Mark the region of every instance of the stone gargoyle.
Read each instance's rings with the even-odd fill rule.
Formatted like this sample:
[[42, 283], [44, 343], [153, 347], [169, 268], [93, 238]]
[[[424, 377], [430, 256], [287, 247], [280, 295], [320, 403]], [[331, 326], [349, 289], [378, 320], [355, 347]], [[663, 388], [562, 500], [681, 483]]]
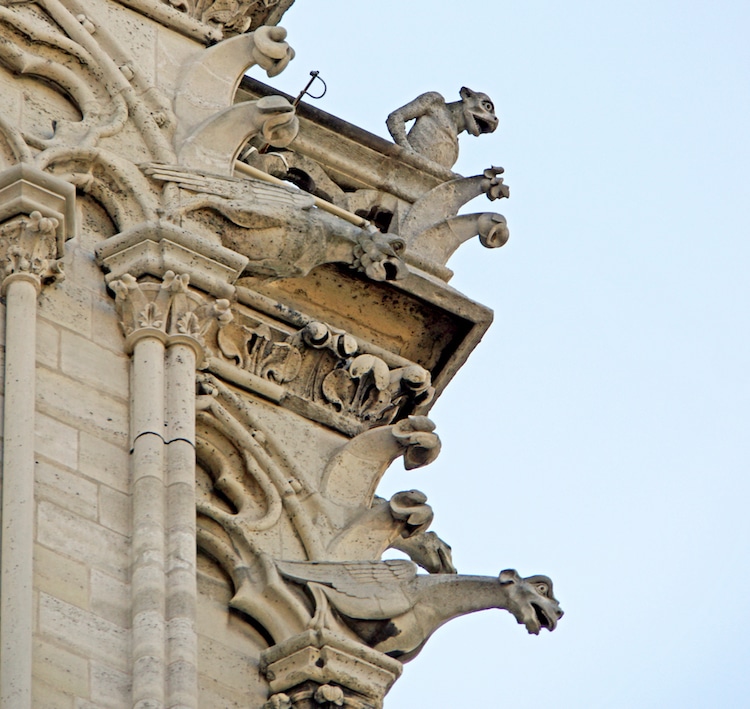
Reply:
[[[146, 174], [158, 180], [176, 183], [181, 187], [180, 204], [167, 212], [166, 217], [173, 222], [193, 221], [199, 230], [202, 223], [206, 221], [206, 233], [220, 233], [222, 245], [249, 258], [247, 273], [263, 277], [302, 277], [318, 266], [327, 263], [346, 264], [376, 281], [397, 280], [408, 276], [408, 271], [402, 257], [406, 242], [398, 236], [382, 233], [373, 227], [367, 229], [356, 226], [322, 210], [314, 209], [314, 197], [292, 187], [278, 186], [258, 180], [226, 177], [178, 166], [151, 164], [144, 168]], [[218, 228], [206, 213], [222, 216], [223, 222]]]
[[398, 233], [405, 241], [411, 262], [443, 278], [449, 278], [452, 273], [444, 267], [449, 258], [462, 243], [477, 235], [485, 248], [497, 248], [504, 245], [510, 236], [504, 215], [491, 212], [458, 215], [459, 210], [471, 200], [483, 194], [491, 201], [509, 196], [509, 191], [502, 178], [503, 168], [494, 166], [473, 177], [462, 177], [442, 183], [425, 194], [412, 205], [398, 226]]
[[276, 567], [283, 578], [305, 587], [314, 601], [315, 610], [310, 622], [311, 627], [326, 627], [339, 632], [349, 631], [372, 648], [405, 662], [415, 657], [432, 634], [449, 620], [472, 612], [494, 608], [507, 610], [532, 634], [538, 634], [543, 627], [552, 632], [563, 613], [553, 594], [552, 582], [548, 577], [540, 575], [523, 578], [514, 570], [503, 570], [497, 578], [446, 574], [417, 575], [414, 563], [404, 560], [385, 560], [335, 563], [324, 562], [275, 561]]
[[[493, 101], [486, 94], [462, 87], [460, 91], [461, 100], [449, 103], [438, 92], [427, 92], [393, 112], [387, 118], [386, 125], [395, 142], [399, 145], [433, 162], [450, 169], [455, 163], [459, 154], [458, 135], [465, 131], [475, 136], [495, 131], [499, 122], [495, 113]], [[405, 124], [414, 119], [414, 124], [407, 135]]]
[[175, 135], [175, 146], [180, 164], [196, 169], [226, 175], [233, 174], [235, 158], [243, 145], [252, 137], [260, 134], [265, 142], [281, 147], [288, 145], [296, 136], [299, 127], [293, 106], [282, 96], [268, 96], [255, 101], [234, 103], [234, 98], [241, 78], [249, 68], [257, 64], [271, 77], [280, 73], [294, 56], [294, 52], [285, 41], [287, 31], [282, 28], [262, 26], [250, 33], [240, 35], [224, 40], [192, 57], [183, 67], [181, 78], [174, 98], [174, 111], [178, 119], [178, 129]]

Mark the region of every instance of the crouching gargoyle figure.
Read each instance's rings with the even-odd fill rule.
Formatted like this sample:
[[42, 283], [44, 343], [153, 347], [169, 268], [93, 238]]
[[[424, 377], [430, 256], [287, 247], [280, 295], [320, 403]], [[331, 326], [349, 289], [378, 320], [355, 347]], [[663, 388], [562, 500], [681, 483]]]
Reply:
[[[465, 131], [474, 136], [494, 132], [499, 122], [494, 110], [494, 104], [486, 94], [462, 87], [460, 91], [461, 100], [449, 103], [438, 92], [427, 92], [390, 114], [386, 121], [387, 128], [397, 144], [449, 169], [453, 167], [459, 155], [458, 135]], [[415, 121], [407, 136], [405, 124], [411, 120]]]
[[283, 578], [304, 585], [314, 599], [315, 611], [310, 627], [337, 629], [346, 628], [371, 647], [403, 662], [414, 658], [437, 629], [453, 618], [480, 610], [495, 608], [507, 610], [532, 634], [538, 634], [543, 627], [553, 631], [563, 613], [553, 594], [552, 582], [548, 577], [540, 575], [523, 578], [514, 570], [503, 570], [497, 578], [448, 574], [417, 575], [415, 564], [404, 559], [367, 562], [311, 562], [275, 561], [276, 567]]

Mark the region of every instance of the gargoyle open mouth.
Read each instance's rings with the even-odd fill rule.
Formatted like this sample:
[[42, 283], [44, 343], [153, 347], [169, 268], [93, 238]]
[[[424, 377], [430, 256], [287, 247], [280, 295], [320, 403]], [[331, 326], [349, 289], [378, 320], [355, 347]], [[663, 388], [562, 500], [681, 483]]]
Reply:
[[[539, 628], [545, 628], [550, 631], [554, 630], [556, 626], [556, 619], [549, 615], [538, 605], [534, 603], [530, 603], [534, 611]], [[539, 630], [538, 631], [534, 634], [538, 634]]]
[[496, 123], [474, 116], [474, 120], [476, 124], [478, 132], [479, 134], [491, 133], [496, 129]]

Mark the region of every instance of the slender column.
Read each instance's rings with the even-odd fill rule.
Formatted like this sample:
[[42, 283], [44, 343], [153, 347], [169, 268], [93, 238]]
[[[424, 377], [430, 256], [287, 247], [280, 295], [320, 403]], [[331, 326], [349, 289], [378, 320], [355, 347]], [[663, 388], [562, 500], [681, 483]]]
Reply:
[[167, 708], [172, 709], [197, 709], [197, 643], [196, 620], [197, 597], [196, 566], [195, 455], [195, 383], [196, 359], [203, 357], [196, 339], [185, 336], [172, 336], [167, 353], [166, 367], [167, 375], [166, 403], [168, 439], [167, 454], [167, 495], [168, 499], [167, 530], [167, 637]]
[[133, 709], [162, 709], [164, 705], [165, 663], [165, 595], [164, 561], [165, 549], [164, 405], [164, 335], [160, 330], [144, 332], [134, 345], [132, 359], [132, 421], [133, 443], [131, 462], [133, 505], [132, 631], [133, 655]]
[[33, 544], [34, 496], [34, 442], [36, 307], [39, 284], [21, 274], [6, 278], [6, 344], [3, 461], [2, 603], [0, 609], [2, 624], [2, 670], [0, 677], [3, 709], [17, 709], [31, 706]]
[[5, 274], [1, 285], [6, 304], [5, 327], [5, 366], [2, 513], [2, 570], [0, 576], [0, 708], [5, 709], [27, 709], [31, 707], [33, 607], [34, 473], [36, 329], [37, 299], [43, 282], [53, 281], [60, 272], [56, 264], [58, 220], [34, 211], [28, 216], [18, 216], [0, 226], [0, 243]]
[[231, 318], [228, 300], [212, 301], [188, 289], [189, 276], [166, 272], [161, 283], [138, 280], [128, 273], [110, 284], [116, 295], [116, 302], [127, 344], [132, 351], [131, 406], [132, 435], [133, 549], [132, 589], [133, 615], [133, 709], [197, 709], [196, 556], [195, 483], [195, 364], [203, 358], [202, 335], [211, 322]]

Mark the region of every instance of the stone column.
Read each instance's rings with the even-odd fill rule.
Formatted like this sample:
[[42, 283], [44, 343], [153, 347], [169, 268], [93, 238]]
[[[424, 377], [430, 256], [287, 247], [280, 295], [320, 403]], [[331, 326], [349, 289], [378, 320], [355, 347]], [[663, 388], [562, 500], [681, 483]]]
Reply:
[[62, 274], [60, 263], [65, 236], [72, 235], [75, 226], [72, 208], [75, 197], [74, 186], [25, 165], [19, 165], [0, 175], [0, 267], [2, 271], [0, 290], [5, 300], [5, 356], [2, 509], [2, 555], [0, 613], [0, 705], [3, 709], [27, 709], [31, 707], [33, 609], [34, 473], [36, 329], [37, 297], [43, 285], [59, 280]]
[[132, 583], [133, 619], [133, 709], [193, 709], [197, 708], [196, 562], [195, 497], [195, 369], [203, 358], [202, 335], [212, 322], [230, 319], [229, 301], [211, 299], [189, 289], [189, 275], [167, 271], [161, 280], [139, 280], [128, 273], [111, 283], [128, 348], [132, 354], [132, 423], [133, 562]]

